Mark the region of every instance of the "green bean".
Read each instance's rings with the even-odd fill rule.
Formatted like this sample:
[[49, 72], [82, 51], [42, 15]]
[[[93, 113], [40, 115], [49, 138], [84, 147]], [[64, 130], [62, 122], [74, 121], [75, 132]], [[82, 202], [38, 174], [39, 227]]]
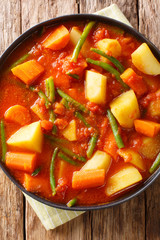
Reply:
[[36, 169], [35, 170], [31, 175], [32, 176], [37, 176], [40, 171], [41, 171], [41, 167], [40, 167]]
[[53, 153], [50, 165], [50, 183], [52, 191], [52, 193], [53, 197], [56, 193], [56, 188], [55, 190], [56, 186], [54, 174], [54, 163], [56, 156], [58, 152], [58, 148], [55, 148], [54, 152]]
[[74, 206], [77, 202], [77, 198], [74, 198], [70, 200], [66, 205], [69, 207], [70, 207]]
[[2, 153], [2, 161], [5, 162], [5, 158], [7, 150], [6, 142], [5, 133], [4, 121], [2, 119], [1, 122], [1, 139]]
[[80, 156], [74, 153], [70, 150], [68, 148], [60, 147], [63, 152], [70, 156], [79, 160], [80, 161], [84, 162], [87, 160], [82, 156]]
[[61, 103], [66, 107], [64, 108], [69, 109], [69, 107], [68, 103], [66, 99], [62, 98]]
[[124, 34], [124, 30], [114, 26], [108, 26], [107, 28], [108, 30], [113, 32], [114, 34], [123, 35]]
[[54, 145], [55, 145], [61, 149], [61, 151], [62, 151], [67, 154], [67, 155], [76, 159], [83, 162], [86, 162], [86, 159], [82, 156], [80, 156], [72, 152], [71, 150], [60, 145], [55, 142], [54, 141]]
[[59, 89], [57, 89], [58, 94], [68, 102], [69, 102], [79, 109], [80, 110], [84, 112], [89, 113], [89, 111], [86, 107], [75, 100], [61, 90]]
[[54, 82], [53, 77], [49, 77], [49, 78], [45, 80], [46, 88], [46, 96], [47, 96], [49, 101], [52, 103], [54, 102], [55, 98], [55, 93]]
[[74, 50], [73, 53], [71, 60], [73, 62], [77, 62], [77, 59], [80, 51], [90, 31], [95, 23], [95, 21], [92, 21], [88, 23], [83, 32], [77, 44], [76, 45]]
[[59, 144], [63, 144], [68, 143], [68, 141], [64, 139], [58, 138], [48, 135], [45, 134], [45, 137], [51, 141], [56, 146], [63, 152], [69, 156], [74, 158], [80, 161], [85, 162], [86, 162], [86, 159], [82, 156], [80, 156], [73, 152], [69, 149], [64, 147], [61, 145]]
[[57, 126], [55, 125], [53, 125], [52, 132], [53, 135], [56, 135], [57, 133]]
[[46, 96], [42, 90], [40, 90], [39, 89], [38, 94], [40, 98], [45, 100], [45, 105], [47, 109], [51, 106], [49, 105], [51, 105]]
[[54, 114], [53, 109], [50, 109], [49, 112], [49, 119], [53, 124], [56, 118], [55, 113]]
[[86, 159], [82, 156], [80, 156], [74, 153], [69, 149], [62, 146], [59, 146], [60, 149], [69, 156], [79, 160], [79, 161], [86, 162]]
[[[55, 113], [54, 114], [53, 109], [49, 109], [49, 121], [50, 121], [54, 124], [54, 122], [56, 118]], [[53, 133], [55, 135], [57, 132], [57, 126], [56, 125], [53, 125], [52, 131], [52, 135]]]
[[121, 73], [123, 73], [125, 69], [123, 65], [115, 58], [112, 56], [107, 55], [106, 53], [100, 50], [95, 48], [91, 48], [90, 50], [106, 58], [110, 61], [118, 68]]
[[101, 67], [115, 76], [116, 80], [120, 82], [122, 86], [126, 89], [129, 89], [128, 85], [123, 82], [120, 76], [120, 73], [114, 68], [110, 65], [106, 63], [99, 61], [94, 60], [89, 58], [86, 59], [87, 62]]
[[9, 69], [10, 70], [15, 67], [21, 63], [25, 60], [26, 60], [29, 55], [29, 53], [28, 53], [24, 55], [15, 62], [13, 63]]
[[72, 165], [76, 165], [74, 166], [78, 165], [78, 163], [74, 161], [70, 158], [61, 152], [59, 152], [58, 154], [58, 158], [59, 157], [65, 161], [71, 164]]
[[73, 114], [82, 121], [87, 128], [90, 128], [92, 126], [88, 123], [87, 122], [83, 116], [77, 111]]
[[69, 141], [65, 139], [55, 137], [50, 135], [44, 134], [45, 137], [51, 141], [58, 143], [62, 143], [63, 144], [64, 143], [65, 144], [69, 143]]
[[159, 153], [156, 158], [149, 170], [149, 171], [151, 174], [157, 169], [160, 164], [160, 153]]
[[69, 76], [78, 80], [79, 79], [79, 75], [70, 73], [70, 72], [65, 73]]
[[[37, 95], [38, 94], [40, 98], [45, 100], [45, 105], [47, 109], [50, 107], [51, 103], [49, 102], [47, 97], [42, 90], [38, 90], [40, 91], [37, 91]], [[36, 89], [34, 86], [30, 86], [29, 89], [34, 92]]]
[[37, 33], [38, 33], [38, 36], [41, 37], [45, 30], [45, 29], [44, 25], [43, 27], [40, 27], [40, 28]]
[[118, 148], [124, 148], [124, 144], [120, 134], [119, 135], [118, 126], [116, 120], [111, 111], [108, 109], [107, 112], [107, 116], [109, 120], [111, 128], [113, 132], [114, 137], [117, 144]]
[[89, 145], [87, 151], [87, 157], [90, 158], [91, 158], [92, 155], [96, 145], [98, 138], [98, 134], [95, 133], [91, 138], [89, 142]]

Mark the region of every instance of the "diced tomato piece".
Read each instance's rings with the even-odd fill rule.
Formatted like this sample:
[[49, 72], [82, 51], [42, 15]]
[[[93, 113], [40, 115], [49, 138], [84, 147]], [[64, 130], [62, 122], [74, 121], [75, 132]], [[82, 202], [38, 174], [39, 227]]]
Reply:
[[134, 90], [135, 93], [140, 96], [144, 94], [148, 91], [147, 86], [142, 77], [142, 76], [137, 75], [133, 70], [132, 68], [129, 68], [125, 70], [121, 76], [120, 76], [125, 83]]
[[68, 125], [68, 121], [64, 119], [61, 119], [57, 118], [54, 123], [60, 130], [62, 130]]
[[108, 29], [102, 28], [98, 28], [95, 32], [94, 30], [93, 37], [94, 42], [99, 42], [97, 41], [101, 40], [105, 38], [109, 38], [109, 34], [107, 30]]
[[74, 62], [72, 62], [70, 61], [72, 56], [70, 56], [72, 55], [68, 56], [63, 59], [62, 60], [62, 72], [65, 73], [69, 72], [73, 74], [77, 74], [77, 75], [81, 74], [86, 67], [87, 67], [87, 63], [84, 57], [81, 56], [83, 55], [79, 55], [79, 56], [76, 63]]
[[97, 104], [92, 102], [88, 102], [86, 105], [87, 108], [94, 113], [98, 114], [102, 114], [103, 113], [103, 109], [98, 105]]
[[65, 195], [65, 194], [68, 188], [68, 183], [67, 179], [63, 177], [63, 178], [58, 179], [58, 184], [56, 188], [56, 192], [57, 194], [62, 196], [64, 199]]
[[47, 120], [43, 120], [40, 122], [42, 130], [51, 131], [53, 127], [53, 123]]
[[54, 111], [55, 113], [60, 115], [64, 115], [65, 111], [65, 108], [62, 103], [60, 103], [56, 102], [54, 107]]

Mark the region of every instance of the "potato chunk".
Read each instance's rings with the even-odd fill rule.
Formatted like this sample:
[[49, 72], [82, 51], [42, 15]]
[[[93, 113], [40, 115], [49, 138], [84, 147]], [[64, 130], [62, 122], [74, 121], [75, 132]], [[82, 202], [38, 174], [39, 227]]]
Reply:
[[70, 141], [76, 141], [77, 140], [76, 131], [76, 121], [74, 120], [73, 119], [63, 131], [62, 133], [64, 137]]
[[45, 108], [45, 107], [46, 106], [41, 104], [41, 99], [38, 98], [30, 108], [41, 120], [44, 120], [49, 118], [49, 115]]
[[105, 53], [109, 53], [110, 54], [114, 57], [116, 58], [117, 57], [121, 55], [121, 46], [119, 42], [117, 41], [119, 40], [114, 39], [110, 39], [104, 38], [106, 39], [103, 39], [97, 42], [97, 48], [105, 52]]
[[118, 192], [132, 185], [137, 183], [142, 180], [142, 177], [138, 170], [135, 167], [131, 166], [127, 166], [115, 174], [111, 177], [109, 178], [105, 192], [109, 196]]
[[98, 169], [105, 169], [107, 171], [109, 169], [111, 162], [111, 156], [108, 154], [102, 151], [98, 151], [100, 150], [96, 151], [96, 152], [91, 159], [87, 161], [87, 163], [83, 166], [81, 170], [85, 170]]
[[11, 146], [19, 147], [20, 148], [33, 151], [38, 152], [40, 153], [42, 149], [43, 138], [43, 134], [41, 128], [39, 120], [38, 122], [34, 122], [21, 128], [16, 132], [7, 140], [7, 144]]
[[91, 102], [93, 102], [97, 104], [104, 104], [106, 101], [107, 82], [107, 77], [99, 73], [87, 70], [86, 73], [86, 86], [85, 84], [86, 90], [86, 98]]
[[160, 64], [156, 58], [154, 56], [150, 49], [146, 43], [142, 43], [132, 54], [132, 56], [131, 54], [133, 64], [135, 65], [137, 69], [146, 74], [151, 75], [156, 75], [160, 74]]
[[160, 116], [160, 99], [156, 99], [156, 100], [151, 101], [149, 104], [147, 111], [148, 115], [154, 118], [154, 117], [159, 116]]
[[143, 160], [141, 156], [135, 151], [131, 149], [127, 149], [128, 148], [124, 149], [118, 149], [118, 151], [117, 151], [119, 155], [123, 158], [125, 162], [129, 162], [131, 163], [140, 169], [144, 171], [145, 169], [145, 165]]
[[140, 117], [140, 112], [138, 102], [135, 94], [133, 90], [129, 90], [129, 91], [123, 93], [112, 101], [110, 104], [111, 111], [121, 126], [125, 128], [132, 128], [134, 124], [134, 120]]
[[154, 159], [159, 152], [160, 150], [160, 135], [155, 136], [157, 137], [144, 137], [142, 140], [142, 144], [139, 150], [140, 153], [145, 157], [149, 159]]
[[[77, 28], [79, 27], [72, 27], [71, 31], [70, 32], [70, 40], [74, 46], [77, 44], [82, 34], [82, 32]], [[85, 57], [87, 57], [87, 54], [90, 48], [90, 45], [87, 39], [86, 39], [82, 47], [80, 53], [81, 51], [81, 54]]]

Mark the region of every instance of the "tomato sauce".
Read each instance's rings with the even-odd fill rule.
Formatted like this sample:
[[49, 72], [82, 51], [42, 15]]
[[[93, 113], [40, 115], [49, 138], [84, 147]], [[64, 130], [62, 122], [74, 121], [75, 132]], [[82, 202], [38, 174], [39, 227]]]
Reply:
[[[61, 98], [56, 91], [54, 103], [50, 106], [56, 115], [55, 124], [57, 128], [56, 137], [62, 139], [66, 140], [63, 133], [71, 121], [75, 119], [77, 141], [65, 141], [60, 145], [69, 149], [74, 153], [84, 157], [88, 160], [86, 153], [88, 148], [89, 142], [96, 129], [98, 133], [98, 139], [92, 155], [98, 150], [105, 152], [104, 146], [112, 148], [108, 152], [111, 157], [110, 167], [106, 170], [104, 185], [93, 188], [72, 189], [72, 176], [74, 171], [80, 171], [85, 164], [73, 158], [78, 164], [74, 166], [67, 162], [64, 162], [57, 154], [54, 164], [54, 173], [56, 185], [56, 194], [52, 196], [52, 189], [50, 183], [50, 165], [53, 152], [58, 143], [52, 142], [46, 137], [44, 137], [42, 149], [41, 153], [37, 153], [36, 168], [40, 167], [41, 169], [37, 175], [32, 177], [32, 187], [30, 191], [46, 199], [48, 199], [56, 203], [66, 203], [74, 197], [78, 198], [77, 205], [91, 205], [107, 203], [125, 194], [128, 190], [128, 186], [112, 195], [108, 196], [105, 191], [109, 179], [122, 169], [134, 165], [129, 162], [125, 162], [123, 157], [117, 153], [118, 149], [116, 144], [113, 145], [110, 139], [114, 139], [108, 118], [106, 114], [110, 104], [113, 100], [125, 91], [116, 79], [114, 75], [100, 67], [86, 62], [86, 58], [102, 61], [102, 57], [89, 49], [92, 47], [97, 48], [97, 42], [104, 39], [113, 39], [118, 41], [121, 47], [121, 55], [116, 58], [123, 65], [125, 69], [132, 68], [138, 75], [143, 77], [148, 90], [143, 96], [137, 96], [141, 118], [144, 120], [151, 120], [157, 123], [160, 121], [160, 114], [153, 114], [154, 111], [149, 104], [160, 96], [156, 93], [160, 87], [160, 76], [150, 76], [139, 71], [133, 64], [131, 60], [131, 54], [142, 44], [138, 40], [129, 34], [118, 28], [109, 26], [101, 23], [96, 23], [87, 37], [87, 42], [89, 45], [84, 54], [80, 53], [76, 62], [71, 61], [72, 56], [75, 46], [70, 40], [64, 48], [58, 50], [54, 50], [43, 47], [43, 44], [50, 34], [54, 31], [56, 27], [47, 28], [41, 36], [35, 33], [13, 52], [7, 61], [6, 67], [0, 74], [1, 78], [0, 83], [0, 119], [4, 119], [6, 139], [7, 140], [17, 131], [22, 127], [19, 124], [5, 120], [4, 115], [7, 109], [15, 105], [19, 105], [23, 106], [29, 110], [31, 117], [31, 123], [42, 120], [32, 111], [31, 107], [38, 98], [37, 91], [41, 90], [46, 93], [45, 80], [51, 76], [53, 77], [55, 89], [60, 89], [74, 99], [85, 106], [90, 112], [90, 114], [81, 112], [86, 121], [91, 127], [86, 127], [84, 123], [75, 116], [76, 107], [68, 102], [69, 110], [61, 104]], [[156, 156], [149, 158], [141, 149], [144, 143], [145, 136], [135, 130], [134, 126], [130, 128], [125, 128], [118, 123], [119, 131], [124, 143], [125, 147], [135, 151], [141, 156], [144, 166], [143, 170], [135, 166], [143, 177], [139, 184], [150, 176], [149, 170]], [[27, 86], [7, 68], [27, 52], [30, 54], [24, 62], [34, 59], [44, 68], [43, 73], [31, 84], [37, 88], [34, 92]], [[90, 101], [86, 98], [85, 75], [87, 70], [102, 74], [107, 78], [106, 100], [104, 104], [98, 104]], [[9, 168], [10, 173], [25, 187], [25, 173], [27, 172]], [[72, 27], [77, 27], [79, 31], [83, 32], [86, 22], [68, 22], [63, 25], [71, 32]], [[29, 152], [31, 151], [20, 147], [7, 145], [7, 151], [21, 152]], [[45, 102], [41, 101], [39, 104], [39, 108], [43, 107], [45, 112], [49, 111], [45, 108]], [[75, 79], [65, 73], [77, 74], [79, 79]], [[51, 131], [43, 129], [43, 133], [50, 136], [52, 135]], [[107, 64], [117, 69], [111, 61]], [[139, 183], [134, 183], [129, 188], [133, 188]], [[108, 51], [109, 56], [113, 54]], [[159, 134], [156, 139], [160, 139]], [[27, 173], [30, 177], [32, 173]], [[61, 168], [64, 163], [63, 170]]]

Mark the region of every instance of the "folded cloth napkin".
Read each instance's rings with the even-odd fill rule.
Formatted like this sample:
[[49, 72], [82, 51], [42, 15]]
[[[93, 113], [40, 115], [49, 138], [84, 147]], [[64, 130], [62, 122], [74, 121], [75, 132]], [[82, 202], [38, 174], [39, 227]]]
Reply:
[[[62, 210], [47, 206], [31, 198], [25, 194], [24, 194], [27, 200], [35, 212], [46, 229], [47, 230], [53, 229], [67, 222], [84, 213], [84, 211], [70, 211]], [[96, 13], [96, 14], [109, 17], [120, 21], [131, 26], [131, 25], [129, 22], [120, 10], [116, 4], [112, 4], [112, 5], [101, 10], [97, 12]]]

